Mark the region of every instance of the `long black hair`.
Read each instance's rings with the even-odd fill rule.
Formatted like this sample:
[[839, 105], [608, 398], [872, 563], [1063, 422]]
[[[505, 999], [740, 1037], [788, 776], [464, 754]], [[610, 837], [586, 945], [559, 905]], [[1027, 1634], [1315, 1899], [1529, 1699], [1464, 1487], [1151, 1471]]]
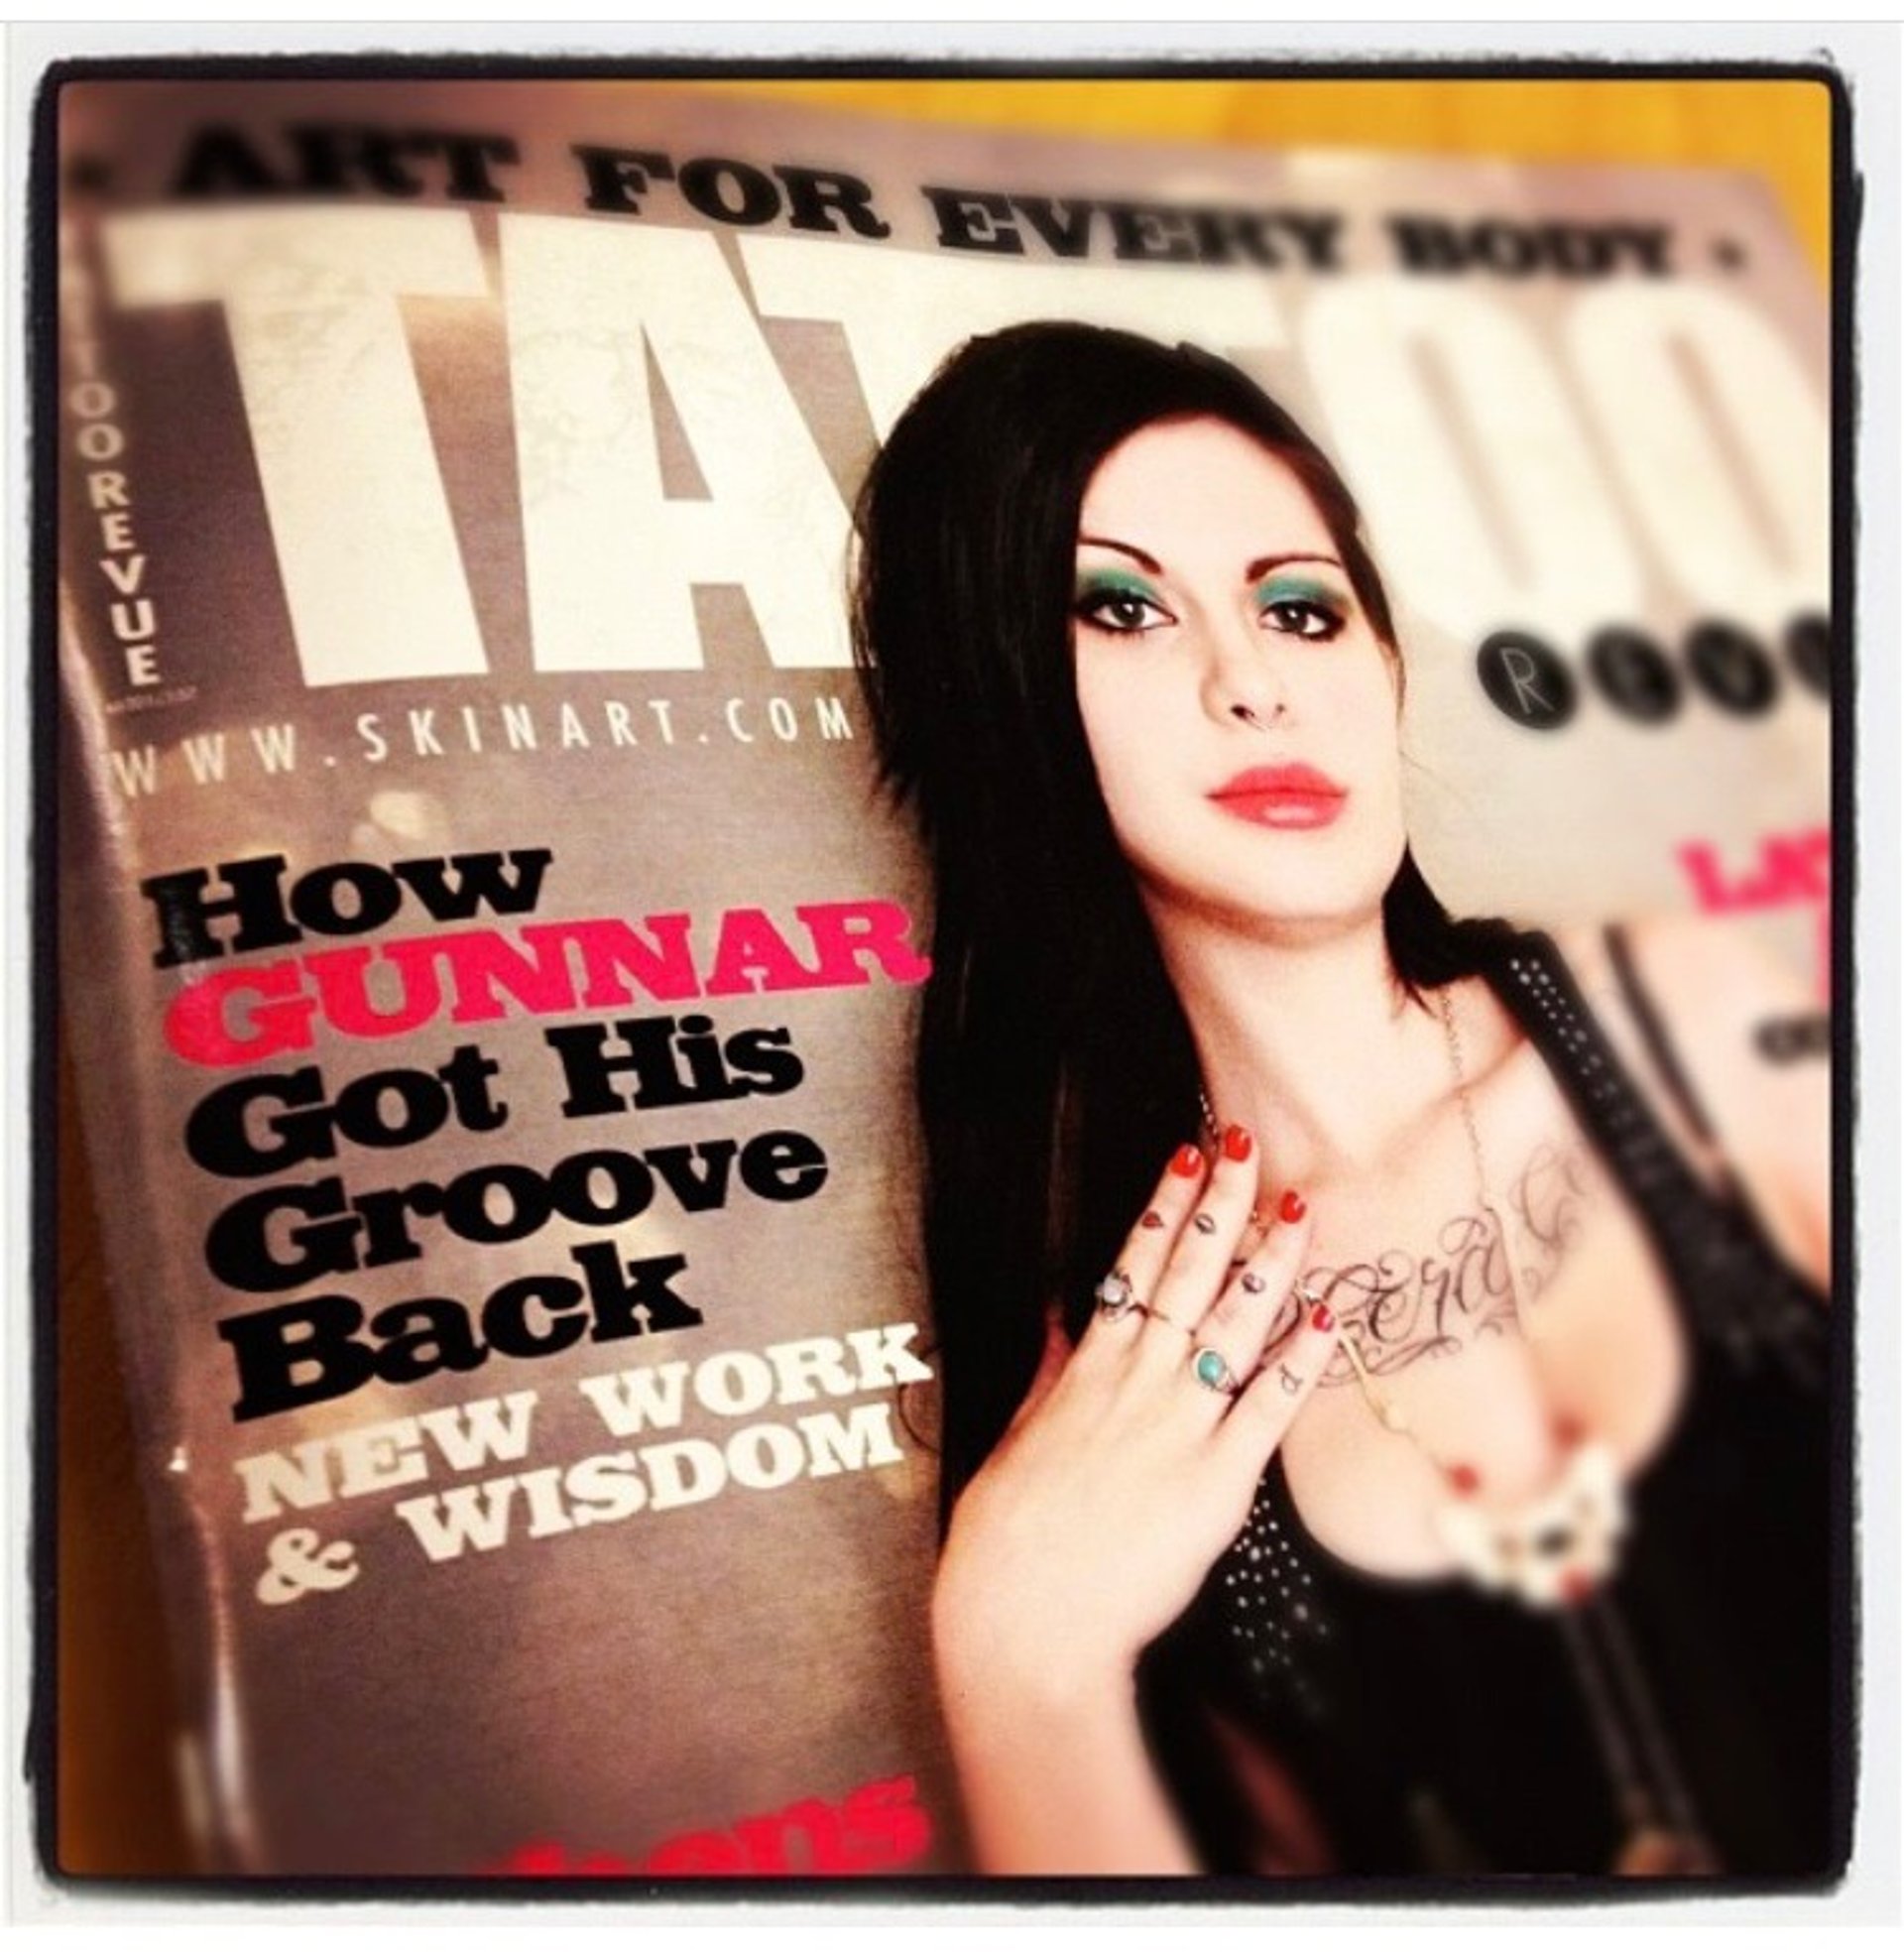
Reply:
[[[1198, 1077], [1191, 1037], [1103, 803], [1077, 701], [1070, 642], [1076, 544], [1084, 490], [1104, 457], [1137, 429], [1159, 421], [1212, 417], [1255, 438], [1302, 481], [1329, 529], [1359, 602], [1385, 646], [1395, 646], [1390, 609], [1346, 484], [1301, 427], [1240, 370], [1197, 350], [1077, 323], [1030, 323], [968, 341], [947, 360], [900, 418], [868, 474], [858, 505], [853, 636], [887, 782], [914, 810], [934, 878], [932, 964], [917, 1037], [917, 1092], [926, 1150], [924, 1244], [940, 1352], [945, 1408], [944, 1511], [1002, 1434], [1036, 1369], [1049, 1301], [1060, 1298], [1074, 1333], [1165, 1158], [1196, 1128]], [[1476, 925], [1454, 925], [1406, 854], [1382, 905], [1387, 945], [1398, 980], [1413, 994], [1475, 969], [1484, 944]]]

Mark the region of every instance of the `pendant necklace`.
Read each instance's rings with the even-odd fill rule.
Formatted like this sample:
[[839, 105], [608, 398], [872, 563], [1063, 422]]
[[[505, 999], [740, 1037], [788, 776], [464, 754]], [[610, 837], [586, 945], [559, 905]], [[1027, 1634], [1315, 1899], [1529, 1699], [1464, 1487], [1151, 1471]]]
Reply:
[[[1588, 1710], [1602, 1760], [1615, 1792], [1624, 1838], [1611, 1871], [1631, 1875], [1693, 1875], [1719, 1872], [1618, 1611], [1605, 1589], [1615, 1570], [1630, 1515], [1611, 1446], [1565, 1413], [1550, 1416], [1561, 1466], [1543, 1491], [1514, 1504], [1487, 1500], [1482, 1474], [1471, 1463], [1443, 1458], [1416, 1433], [1407, 1411], [1375, 1383], [1358, 1339], [1345, 1323], [1339, 1343], [1366, 1404], [1381, 1428], [1410, 1444], [1435, 1472], [1448, 1495], [1430, 1511], [1433, 1528], [1465, 1577], [1486, 1592], [1506, 1596], [1555, 1619]], [[1543, 1333], [1524, 1297], [1510, 1220], [1488, 1180], [1449, 987], [1440, 989], [1437, 1002], [1482, 1212], [1491, 1219], [1502, 1255], [1514, 1321], [1532, 1345]], [[1200, 1110], [1211, 1133], [1221, 1133], [1208, 1093], [1199, 1089]]]
[[[1376, 1384], [1355, 1333], [1345, 1324], [1339, 1343], [1369, 1411], [1383, 1429], [1410, 1444], [1435, 1472], [1448, 1496], [1430, 1511], [1434, 1531], [1466, 1577], [1488, 1592], [1502, 1593], [1538, 1610], [1573, 1607], [1585, 1602], [1613, 1571], [1629, 1519], [1615, 1459], [1609, 1446], [1567, 1415], [1553, 1415], [1550, 1428], [1562, 1463], [1549, 1485], [1536, 1496], [1510, 1505], [1485, 1499], [1483, 1476], [1468, 1462], [1443, 1459], [1416, 1432], [1407, 1411]], [[1531, 1344], [1542, 1335], [1536, 1313], [1527, 1308], [1508, 1215], [1488, 1181], [1456, 1023], [1446, 986], [1437, 997], [1457, 1103], [1461, 1113], [1481, 1211], [1491, 1220], [1501, 1254], [1514, 1321]], [[1208, 1094], [1200, 1091], [1201, 1112], [1211, 1132], [1221, 1132]]]
[[[1416, 1433], [1405, 1410], [1374, 1384], [1358, 1340], [1345, 1334], [1342, 1343], [1363, 1396], [1382, 1427], [1407, 1440], [1437, 1473], [1450, 1495], [1430, 1515], [1437, 1535], [1467, 1576], [1485, 1590], [1510, 1595], [1527, 1606], [1547, 1609], [1580, 1605], [1612, 1574], [1629, 1521], [1617, 1463], [1608, 1444], [1563, 1413], [1551, 1416], [1551, 1429], [1561, 1467], [1543, 1492], [1512, 1505], [1484, 1500], [1483, 1476], [1470, 1463], [1441, 1459]], [[1475, 1175], [1477, 1201], [1493, 1226], [1502, 1257], [1514, 1322], [1531, 1344], [1543, 1334], [1536, 1314], [1526, 1306], [1511, 1220], [1488, 1180], [1449, 988], [1441, 989], [1438, 1002], [1455, 1089]]]

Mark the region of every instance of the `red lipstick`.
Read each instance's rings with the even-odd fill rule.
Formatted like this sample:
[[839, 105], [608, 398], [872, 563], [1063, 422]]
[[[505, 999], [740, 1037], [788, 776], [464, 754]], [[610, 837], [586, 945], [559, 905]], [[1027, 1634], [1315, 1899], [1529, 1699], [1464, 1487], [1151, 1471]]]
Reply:
[[1248, 769], [1217, 789], [1208, 796], [1224, 811], [1253, 824], [1286, 829], [1309, 829], [1327, 826], [1338, 817], [1347, 799], [1348, 791], [1318, 770], [1300, 765]]

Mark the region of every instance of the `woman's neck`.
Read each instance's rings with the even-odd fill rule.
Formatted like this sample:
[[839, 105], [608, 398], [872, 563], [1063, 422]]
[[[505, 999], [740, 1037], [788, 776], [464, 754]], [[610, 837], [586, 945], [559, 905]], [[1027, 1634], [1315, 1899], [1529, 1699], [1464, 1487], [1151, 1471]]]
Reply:
[[1163, 958], [1189, 1022], [1209, 1101], [1220, 1123], [1240, 1122], [1256, 1135], [1280, 1179], [1306, 1188], [1366, 1172], [1385, 1161], [1444, 1099], [1452, 1081], [1445, 1035], [1436, 1015], [1410, 1000], [1396, 978], [1378, 915], [1363, 925], [1301, 941], [1251, 937], [1204, 919], [1157, 918]]

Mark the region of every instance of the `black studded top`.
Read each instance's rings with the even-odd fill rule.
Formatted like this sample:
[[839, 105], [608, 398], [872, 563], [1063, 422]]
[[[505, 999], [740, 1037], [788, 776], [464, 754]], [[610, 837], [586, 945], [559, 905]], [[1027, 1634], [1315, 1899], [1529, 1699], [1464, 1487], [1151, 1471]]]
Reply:
[[[1825, 1309], [1819, 1296], [1778, 1258], [1740, 1201], [1714, 1192], [1693, 1173], [1619, 1063], [1549, 938], [1518, 937], [1488, 978], [1541, 1053], [1655, 1248], [1690, 1331], [1693, 1374], [1675, 1432], [1627, 1493], [1631, 1524], [1616, 1574], [1585, 1608], [1557, 1612], [1485, 1593], [1462, 1578], [1395, 1581], [1349, 1568], [1308, 1536], [1273, 1460], [1244, 1532], [1219, 1563], [1165, 1662], [1198, 1666], [1201, 1694], [1295, 1780], [1329, 1850], [1321, 1870], [1349, 1874], [1608, 1874], [1638, 1826], [1693, 1828], [1728, 1875], [1817, 1878], [1839, 1858], [1831, 1773], [1833, 1624]], [[1670, 1087], [1687, 1091], [1642, 995], [1634, 1008]], [[1615, 972], [1632, 977], [1616, 944]]]

